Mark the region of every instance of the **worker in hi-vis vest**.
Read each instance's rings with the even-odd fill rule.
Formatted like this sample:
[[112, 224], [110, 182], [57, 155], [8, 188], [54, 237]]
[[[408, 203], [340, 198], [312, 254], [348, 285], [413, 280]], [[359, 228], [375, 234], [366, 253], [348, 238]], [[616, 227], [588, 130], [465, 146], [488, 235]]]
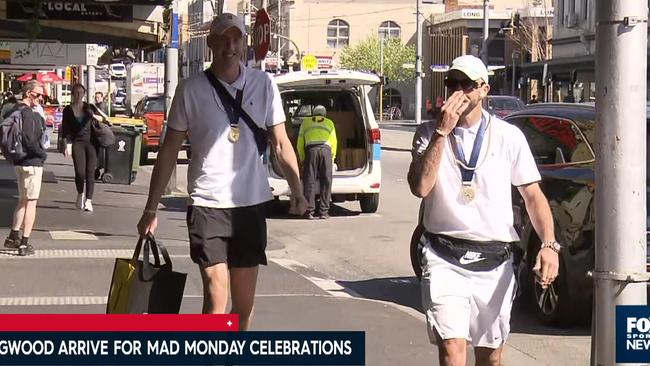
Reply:
[[336, 132], [334, 123], [326, 117], [326, 107], [319, 105], [313, 108], [313, 116], [305, 117], [300, 127], [297, 143], [298, 154], [303, 167], [303, 174], [304, 194], [308, 203], [306, 217], [313, 220], [316, 214], [315, 199], [317, 181], [320, 187], [320, 200], [318, 216], [323, 219], [329, 218], [329, 209], [331, 197], [333, 163], [336, 156], [337, 142]]

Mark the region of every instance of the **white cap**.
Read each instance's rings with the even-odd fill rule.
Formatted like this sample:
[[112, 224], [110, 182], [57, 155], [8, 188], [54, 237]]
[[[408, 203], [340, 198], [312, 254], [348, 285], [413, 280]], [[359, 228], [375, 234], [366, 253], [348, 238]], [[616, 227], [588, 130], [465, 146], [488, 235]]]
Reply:
[[235, 27], [241, 31], [242, 35], [247, 34], [245, 25], [243, 19], [234, 14], [230, 13], [222, 13], [222, 14], [214, 18], [210, 26], [210, 34], [215, 34], [220, 35], [230, 28]]
[[325, 107], [321, 105], [318, 105], [313, 108], [313, 115], [319, 115], [323, 117], [327, 117], [326, 116], [327, 111]]
[[475, 81], [481, 79], [486, 83], [488, 83], [488, 71], [485, 65], [482, 60], [474, 56], [470, 55], [463, 55], [453, 60], [449, 71], [453, 70], [457, 70], [465, 74], [470, 80]]

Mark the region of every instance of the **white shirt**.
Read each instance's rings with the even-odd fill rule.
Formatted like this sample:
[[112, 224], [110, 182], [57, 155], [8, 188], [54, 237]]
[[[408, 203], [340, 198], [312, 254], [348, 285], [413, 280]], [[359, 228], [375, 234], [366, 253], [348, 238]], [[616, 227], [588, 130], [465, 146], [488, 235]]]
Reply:
[[[216, 92], [203, 72], [179, 83], [171, 107], [168, 120], [168, 126], [175, 130], [188, 132], [193, 155], [188, 168], [188, 191], [192, 205], [217, 208], [241, 207], [255, 205], [272, 199], [272, 195], [268, 182], [268, 173], [260, 157], [253, 133], [242, 118], [239, 122], [240, 139], [235, 143], [229, 142], [230, 123], [228, 116]], [[247, 68], [241, 64], [240, 75], [236, 81], [230, 84], [220, 81], [234, 98], [237, 90], [244, 88], [242, 103], [242, 107], [258, 126], [265, 129], [282, 123], [286, 120], [278, 88], [271, 75], [261, 71]]]
[[[510, 242], [520, 240], [513, 225], [511, 185], [518, 186], [541, 181], [540, 175], [525, 137], [517, 127], [488, 114], [484, 109], [482, 114], [488, 122], [472, 183], [475, 193], [475, 198], [467, 204], [462, 197], [462, 182], [460, 170], [455, 158], [449, 141], [446, 141], [435, 186], [429, 195], [424, 198], [424, 214], [423, 223], [427, 231], [463, 239], [483, 241], [499, 241]], [[423, 155], [435, 131], [435, 123], [426, 123], [419, 128], [415, 135], [413, 143], [413, 158], [418, 159]], [[467, 159], [469, 159], [480, 123], [468, 128], [456, 127], [452, 136], [463, 149]]]

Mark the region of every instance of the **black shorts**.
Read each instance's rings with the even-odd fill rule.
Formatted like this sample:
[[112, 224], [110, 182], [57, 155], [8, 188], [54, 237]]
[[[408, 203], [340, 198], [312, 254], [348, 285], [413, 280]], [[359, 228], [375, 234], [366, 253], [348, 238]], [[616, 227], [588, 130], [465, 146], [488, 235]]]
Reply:
[[191, 259], [201, 267], [208, 267], [220, 263], [227, 263], [229, 267], [254, 267], [261, 264], [266, 265], [267, 261], [265, 253], [267, 241], [266, 214], [266, 203], [252, 206], [222, 209], [194, 206], [189, 206], [187, 213], [187, 223], [189, 235]]

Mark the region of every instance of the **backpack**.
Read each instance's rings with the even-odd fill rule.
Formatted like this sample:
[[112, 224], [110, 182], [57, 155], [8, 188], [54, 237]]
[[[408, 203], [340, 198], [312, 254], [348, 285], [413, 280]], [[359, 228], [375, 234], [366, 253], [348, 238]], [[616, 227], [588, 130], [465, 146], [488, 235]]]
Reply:
[[8, 114], [3, 119], [0, 125], [0, 151], [7, 160], [14, 162], [24, 159], [27, 155], [23, 147], [22, 130], [22, 109], [27, 106], [19, 106], [21, 107], [16, 107]]

